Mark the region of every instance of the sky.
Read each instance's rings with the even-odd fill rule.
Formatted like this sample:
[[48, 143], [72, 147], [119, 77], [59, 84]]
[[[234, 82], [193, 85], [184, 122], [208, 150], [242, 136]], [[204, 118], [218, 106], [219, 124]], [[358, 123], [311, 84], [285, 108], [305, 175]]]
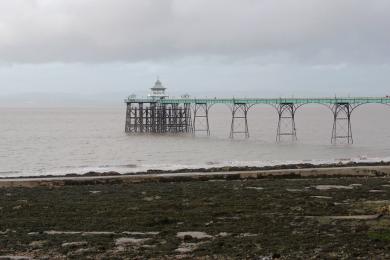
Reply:
[[158, 76], [171, 94], [176, 96], [187, 93], [193, 96], [246, 97], [364, 96], [382, 96], [390, 94], [390, 1], [385, 0], [166, 0], [0, 0], [0, 98], [8, 101], [47, 97], [57, 100], [119, 100], [133, 93], [144, 97]]

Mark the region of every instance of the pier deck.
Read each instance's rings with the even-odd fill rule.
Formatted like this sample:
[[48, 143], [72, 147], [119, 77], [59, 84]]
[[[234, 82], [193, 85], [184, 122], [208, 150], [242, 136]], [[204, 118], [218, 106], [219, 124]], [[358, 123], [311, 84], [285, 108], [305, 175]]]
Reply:
[[125, 102], [141, 102], [148, 103], [175, 104], [184, 104], [182, 103], [197, 104], [204, 103], [212, 105], [217, 104], [231, 104], [242, 103], [250, 105], [257, 104], [269, 104], [276, 105], [284, 103], [290, 103], [299, 105], [304, 104], [320, 104], [331, 105], [339, 103], [347, 103], [355, 105], [360, 104], [376, 103], [379, 104], [390, 104], [390, 97], [337, 97], [335, 98], [327, 97], [325, 98], [166, 98], [159, 100], [152, 99], [148, 98], [134, 99], [126, 99]]

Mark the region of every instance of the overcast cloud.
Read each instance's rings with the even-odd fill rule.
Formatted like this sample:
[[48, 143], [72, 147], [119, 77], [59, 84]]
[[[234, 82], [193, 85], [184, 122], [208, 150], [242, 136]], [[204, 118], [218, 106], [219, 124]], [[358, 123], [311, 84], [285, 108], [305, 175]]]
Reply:
[[[70, 77], [74, 74], [85, 74], [88, 79], [97, 71], [104, 73], [108, 82], [113, 80], [124, 65], [131, 67], [132, 75], [117, 82], [117, 89], [108, 88], [95, 83], [96, 91], [124, 91], [126, 85], [136, 84], [135, 91], [150, 85], [157, 74], [170, 83], [183, 84], [184, 80], [177, 80], [191, 76], [201, 79], [200, 90], [219, 91], [217, 76], [224, 75], [231, 80], [220, 80], [229, 90], [234, 91], [228, 82], [247, 82], [244, 88], [248, 93], [262, 90], [260, 85], [278, 88], [289, 93], [309, 91], [316, 93], [308, 86], [317, 81], [319, 94], [327, 91], [346, 93], [353, 92], [352, 83], [360, 91], [367, 82], [376, 79], [376, 93], [384, 92], [389, 83], [390, 45], [390, 1], [385, 0], [162, 0], [1, 0], [0, 5], [0, 64], [0, 77], [7, 78], [0, 87], [10, 92], [16, 87], [19, 91], [65, 91], [77, 89], [88, 93], [93, 86], [84, 84], [82, 88]], [[53, 72], [60, 77], [68, 72], [67, 80], [61, 82], [62, 87], [53, 86]], [[31, 83], [28, 87], [18, 80], [19, 75]], [[365, 75], [363, 82], [354, 79], [360, 72]], [[42, 75], [48, 72], [49, 78], [32, 76], [34, 72]], [[187, 83], [186, 91], [193, 89], [196, 83]], [[213, 75], [206, 73], [211, 70], [219, 72]], [[326, 79], [333, 76], [340, 81]], [[83, 76], [78, 75], [78, 81], [83, 80]]]
[[0, 2], [0, 56], [3, 61], [10, 62], [44, 63], [49, 62], [101, 62], [122, 61], [129, 62], [167, 58], [179, 58], [185, 56], [220, 56], [238, 59], [255, 56], [261, 56], [265, 59], [326, 64], [351, 62], [355, 63], [388, 63], [390, 58], [390, 32], [390, 1], [386, 0], [242, 0], [105, 0], [8, 0]]

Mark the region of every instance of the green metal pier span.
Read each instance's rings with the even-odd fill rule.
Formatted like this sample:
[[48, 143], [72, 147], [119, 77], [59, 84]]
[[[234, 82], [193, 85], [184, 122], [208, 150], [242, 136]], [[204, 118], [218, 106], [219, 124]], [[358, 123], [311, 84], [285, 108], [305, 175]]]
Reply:
[[[310, 104], [314, 104], [333, 105], [339, 103], [348, 103], [352, 105], [359, 105], [372, 103], [383, 104], [390, 104], [390, 97], [349, 97], [345, 98], [344, 97], [340, 98], [169, 98], [160, 100], [161, 103], [171, 104], [172, 103], [180, 104], [183, 103], [189, 103], [193, 104], [200, 103], [205, 103], [210, 105], [217, 104], [224, 104], [231, 105], [239, 103], [251, 105], [262, 104], [278, 105], [284, 103], [289, 103], [299, 105]], [[149, 99], [137, 99], [140, 100], [151, 100]]]
[[209, 112], [211, 107], [215, 105], [222, 104], [230, 106], [232, 118], [231, 120], [230, 139], [240, 134], [249, 139], [248, 114], [249, 110], [254, 106], [262, 104], [270, 105], [275, 108], [278, 116], [278, 121], [276, 137], [278, 143], [284, 135], [296, 141], [295, 114], [298, 109], [307, 104], [320, 104], [329, 108], [333, 115], [333, 125], [331, 139], [332, 144], [341, 142], [350, 144], [353, 143], [351, 120], [351, 114], [358, 107], [365, 104], [382, 104], [390, 106], [390, 96], [382, 97], [350, 97], [306, 98], [190, 98], [187, 94], [179, 98], [172, 98], [165, 94], [166, 89], [158, 79], [151, 89], [151, 94], [146, 98], [138, 98], [134, 95], [128, 97], [125, 101], [127, 105], [125, 131], [128, 133], [177, 133], [190, 132], [194, 134], [198, 132], [204, 132], [210, 136], [209, 117]]
[[277, 128], [276, 141], [280, 141], [283, 136], [289, 136], [294, 140], [297, 138], [295, 125], [295, 114], [298, 109], [306, 104], [320, 104], [329, 108], [333, 114], [333, 125], [331, 139], [331, 143], [353, 143], [351, 123], [351, 115], [355, 108], [365, 104], [382, 104], [390, 106], [390, 97], [357, 97], [313, 98], [193, 98], [185, 97], [181, 98], [157, 97], [140, 98], [130, 97], [124, 101], [127, 105], [126, 127], [125, 128], [126, 132], [142, 132], [161, 133], [172, 132], [170, 133], [190, 132], [194, 134], [198, 132], [204, 132], [210, 136], [209, 117], [210, 108], [214, 105], [223, 104], [229, 106], [232, 114], [230, 139], [237, 135], [242, 135], [247, 138], [249, 137], [248, 119], [247, 116], [249, 111], [253, 106], [261, 104], [271, 105], [275, 108], [279, 118]]

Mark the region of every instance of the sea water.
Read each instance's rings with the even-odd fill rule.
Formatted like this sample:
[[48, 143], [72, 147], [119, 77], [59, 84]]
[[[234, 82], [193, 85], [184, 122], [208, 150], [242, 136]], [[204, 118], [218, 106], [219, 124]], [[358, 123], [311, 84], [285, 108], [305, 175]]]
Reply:
[[144, 171], [150, 169], [170, 169], [233, 166], [259, 166], [296, 163], [327, 163], [353, 161], [390, 161], [390, 107], [382, 105], [365, 105], [358, 108], [352, 113], [352, 128], [354, 141], [352, 145], [344, 144], [334, 145], [330, 144], [333, 119], [332, 113], [325, 106], [309, 105], [300, 108], [296, 114], [297, 141], [292, 141], [288, 138], [280, 143], [276, 143], [277, 114], [274, 108], [265, 105], [251, 108], [248, 115], [250, 138], [246, 139], [239, 136], [233, 139], [229, 138], [231, 119], [231, 112], [226, 105], [216, 105], [210, 109], [210, 124], [211, 136], [184, 134], [177, 135], [137, 134], [128, 134], [124, 133], [125, 113], [125, 104], [116, 106], [82, 107], [0, 108], [0, 177], [42, 175], [60, 175], [70, 173], [84, 173], [90, 171], [116, 171], [122, 173]]

